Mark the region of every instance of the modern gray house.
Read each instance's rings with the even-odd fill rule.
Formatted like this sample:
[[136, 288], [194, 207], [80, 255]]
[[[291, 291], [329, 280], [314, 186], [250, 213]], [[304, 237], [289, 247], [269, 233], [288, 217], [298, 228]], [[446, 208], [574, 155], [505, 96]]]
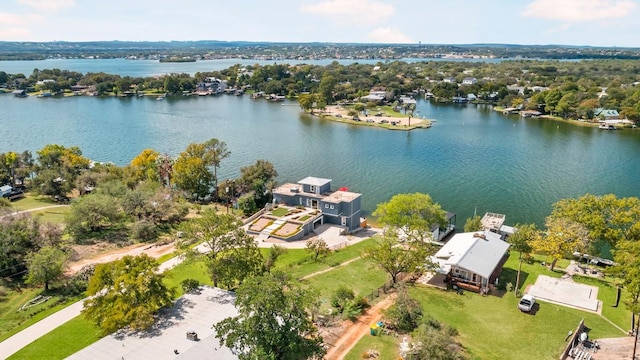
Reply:
[[308, 177], [299, 181], [295, 184], [291, 183], [284, 184], [280, 186], [273, 191], [275, 204], [282, 204], [290, 206], [299, 206], [316, 209], [321, 212], [323, 216], [318, 219], [314, 227], [323, 223], [328, 223], [343, 226], [350, 232], [357, 230], [361, 227], [361, 218], [362, 214], [361, 205], [361, 193], [350, 192], [347, 188], [341, 188], [336, 191], [331, 191], [331, 179], [327, 179], [314, 177]]

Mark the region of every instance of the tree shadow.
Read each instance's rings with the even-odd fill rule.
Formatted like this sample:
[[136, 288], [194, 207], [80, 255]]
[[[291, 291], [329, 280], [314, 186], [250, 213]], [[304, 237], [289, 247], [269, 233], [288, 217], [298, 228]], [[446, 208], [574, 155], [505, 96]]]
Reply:
[[[511, 283], [513, 287], [513, 291], [515, 291], [517, 276], [517, 270], [509, 268], [503, 268], [503, 269], [499, 277], [499, 281], [498, 290], [506, 290], [507, 284]], [[521, 287], [525, 284], [527, 279], [528, 279], [529, 273], [525, 271], [520, 271], [520, 285]], [[524, 293], [523, 288], [520, 292], [520, 293]]]
[[141, 338], [153, 338], [161, 335], [164, 330], [175, 325], [180, 321], [185, 319], [184, 315], [187, 311], [195, 306], [195, 302], [181, 296], [174, 304], [171, 308], [161, 309], [156, 316], [156, 320], [152, 326], [148, 329], [140, 331], [122, 330], [118, 331], [114, 336], [117, 340], [122, 340], [127, 336], [131, 336]]
[[227, 292], [219, 292], [218, 294], [207, 297], [206, 300], [221, 304], [234, 304], [235, 302], [235, 297], [233, 293]]

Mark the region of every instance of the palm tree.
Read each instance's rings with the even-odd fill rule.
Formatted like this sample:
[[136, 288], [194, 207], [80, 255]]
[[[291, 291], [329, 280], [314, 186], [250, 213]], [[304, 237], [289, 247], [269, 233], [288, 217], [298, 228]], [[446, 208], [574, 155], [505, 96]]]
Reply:
[[213, 138], [204, 143], [205, 149], [205, 163], [209, 166], [213, 166], [214, 170], [214, 185], [215, 197], [217, 200], [218, 194], [218, 184], [217, 169], [220, 165], [220, 162], [231, 154], [227, 147], [226, 143], [215, 138]]

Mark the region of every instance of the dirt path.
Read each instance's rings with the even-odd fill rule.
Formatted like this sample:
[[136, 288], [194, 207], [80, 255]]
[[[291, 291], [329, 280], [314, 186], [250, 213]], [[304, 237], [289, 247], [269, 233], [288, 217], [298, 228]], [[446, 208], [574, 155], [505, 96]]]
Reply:
[[357, 257], [357, 258], [352, 259], [342, 263], [337, 266], [332, 267], [322, 270], [309, 274], [298, 279], [300, 280], [304, 280], [324, 273], [329, 272], [337, 268], [348, 265], [349, 264], [360, 259], [361, 259], [361, 257]]
[[325, 356], [325, 360], [339, 360], [343, 359], [361, 338], [365, 335], [369, 334], [370, 326], [382, 318], [381, 310], [389, 308], [395, 300], [397, 294], [391, 294], [369, 309], [355, 322], [349, 325], [345, 331], [335, 344], [330, 348]]
[[138, 244], [107, 252], [93, 257], [83, 259], [70, 263], [68, 269], [67, 274], [73, 274], [80, 270], [83, 267], [90, 264], [97, 264], [109, 262], [119, 259], [127, 255], [135, 256], [144, 253], [154, 258], [158, 258], [166, 254], [173, 252], [175, 249], [174, 243], [171, 243], [162, 245], [148, 244]]

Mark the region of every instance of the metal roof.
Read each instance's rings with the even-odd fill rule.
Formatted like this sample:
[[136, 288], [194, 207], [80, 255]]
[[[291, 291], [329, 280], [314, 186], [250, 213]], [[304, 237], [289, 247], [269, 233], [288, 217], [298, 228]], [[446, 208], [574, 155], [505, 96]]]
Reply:
[[[113, 334], [107, 336], [72, 355], [66, 359], [88, 360], [147, 359], [159, 360], [168, 359], [206, 359], [235, 360], [239, 358], [228, 348], [221, 346], [215, 336], [215, 332], [211, 325], [219, 322], [228, 317], [237, 316], [237, 310], [234, 305], [235, 298], [233, 293], [216, 288], [204, 286], [198, 294], [186, 294], [176, 301], [173, 307], [159, 317], [151, 329], [137, 333]], [[186, 333], [191, 331], [197, 332], [199, 340], [195, 341], [187, 339]]]
[[502, 240], [499, 234], [487, 231], [477, 233], [473, 232], [455, 234], [431, 259], [440, 265], [442, 269], [448, 269], [452, 266], [460, 267], [480, 275], [485, 278], [489, 278], [507, 250], [510, 245]]

